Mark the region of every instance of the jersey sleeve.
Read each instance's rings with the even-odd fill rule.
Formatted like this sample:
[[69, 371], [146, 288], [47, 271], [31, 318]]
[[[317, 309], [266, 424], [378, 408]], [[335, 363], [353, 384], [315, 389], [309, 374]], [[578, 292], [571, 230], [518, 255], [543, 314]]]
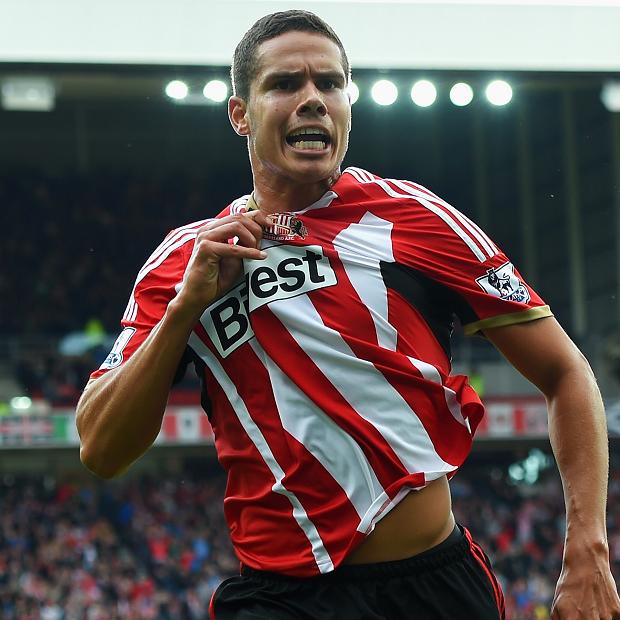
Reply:
[[[138, 273], [126, 308], [121, 321], [122, 330], [115, 342], [112, 349], [101, 366], [91, 374], [91, 378], [96, 378], [125, 363], [139, 347], [162, 318], [170, 301], [174, 298], [181, 284], [199, 226], [197, 224], [177, 229], [170, 232], [147, 260]], [[184, 355], [183, 364], [187, 365]]]
[[472, 335], [485, 329], [525, 322], [552, 315], [550, 308], [525, 280], [502, 250], [472, 221], [456, 209], [427, 190], [411, 184], [403, 187], [415, 188], [416, 193], [412, 200], [404, 200], [399, 207], [399, 217], [395, 218], [392, 234], [395, 261], [419, 271], [433, 280], [443, 285], [453, 293], [454, 309], [462, 324], [466, 335]]

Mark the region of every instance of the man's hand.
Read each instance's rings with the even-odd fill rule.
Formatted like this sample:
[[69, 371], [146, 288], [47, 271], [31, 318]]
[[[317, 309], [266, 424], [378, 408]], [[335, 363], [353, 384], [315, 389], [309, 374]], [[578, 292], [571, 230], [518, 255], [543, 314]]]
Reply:
[[579, 553], [573, 553], [567, 543], [561, 574], [557, 585], [551, 611], [551, 620], [620, 620], [620, 601], [610, 568], [607, 550], [590, 547]]
[[[242, 269], [242, 259], [264, 259], [267, 255], [258, 249], [262, 235], [262, 227], [268, 223], [265, 215], [259, 211], [252, 211], [237, 215], [228, 216], [209, 222], [199, 230], [191, 257], [186, 269], [181, 290], [176, 299], [176, 305], [181, 304], [199, 316], [212, 301], [229, 290], [239, 277]], [[237, 239], [236, 243], [229, 242], [233, 238]]]

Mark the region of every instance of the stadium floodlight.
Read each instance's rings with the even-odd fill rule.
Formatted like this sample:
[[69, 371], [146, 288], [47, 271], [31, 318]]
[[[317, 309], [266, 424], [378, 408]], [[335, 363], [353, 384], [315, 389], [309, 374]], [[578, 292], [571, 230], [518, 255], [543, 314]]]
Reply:
[[13, 77], [8, 77], [2, 80], [0, 92], [2, 108], [6, 110], [23, 111], [49, 111], [54, 110], [56, 90], [54, 83], [51, 79], [43, 77], [28, 77], [17, 76]]
[[387, 106], [393, 104], [396, 100], [398, 96], [398, 89], [394, 83], [385, 79], [383, 79], [378, 81], [372, 86], [371, 95], [376, 104]]
[[615, 80], [605, 81], [602, 87], [601, 94], [601, 100], [606, 109], [610, 112], [620, 112], [620, 81]]
[[353, 105], [359, 98], [359, 89], [355, 82], [351, 81], [347, 87], [347, 92], [349, 95], [351, 104]]
[[31, 399], [27, 396], [17, 396], [10, 399], [10, 407], [14, 410], [25, 411], [29, 410], [32, 405]]
[[429, 107], [434, 103], [437, 97], [437, 90], [433, 83], [427, 80], [418, 80], [413, 86], [411, 90], [411, 99], [418, 107]]
[[455, 105], [460, 107], [467, 106], [473, 99], [474, 94], [473, 90], [469, 84], [462, 82], [460, 82], [453, 85], [449, 94], [451, 102]]
[[220, 103], [226, 100], [228, 96], [228, 85], [223, 81], [215, 79], [216, 80], [211, 80], [204, 86], [203, 93], [204, 97], [216, 103]]
[[507, 104], [511, 101], [513, 92], [511, 87], [505, 80], [495, 80], [490, 82], [486, 88], [485, 93], [488, 100], [492, 105], [499, 106], [503, 106]]
[[186, 98], [189, 92], [189, 89], [186, 83], [180, 80], [173, 80], [166, 85], [165, 91], [166, 95], [172, 99], [177, 100], [182, 100]]

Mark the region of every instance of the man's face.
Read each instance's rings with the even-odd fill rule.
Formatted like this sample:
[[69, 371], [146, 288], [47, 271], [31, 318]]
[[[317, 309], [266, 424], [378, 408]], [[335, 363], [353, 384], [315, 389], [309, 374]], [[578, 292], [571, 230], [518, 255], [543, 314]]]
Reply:
[[342, 64], [340, 49], [333, 41], [317, 33], [291, 31], [262, 43], [257, 50], [257, 72], [251, 85], [246, 115], [250, 140], [249, 146], [254, 172], [305, 184], [318, 182], [335, 176], [347, 150], [351, 116], [350, 101], [346, 91], [347, 81]]

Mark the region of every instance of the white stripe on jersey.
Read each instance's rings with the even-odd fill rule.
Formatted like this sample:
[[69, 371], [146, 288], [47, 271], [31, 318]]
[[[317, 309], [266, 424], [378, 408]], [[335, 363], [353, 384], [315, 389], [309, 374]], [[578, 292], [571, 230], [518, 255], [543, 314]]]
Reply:
[[135, 290], [140, 281], [151, 271], [162, 264], [168, 257], [171, 253], [189, 241], [193, 241], [197, 235], [197, 230], [182, 236], [173, 244], [166, 248], [164, 252], [159, 255], [157, 259], [149, 264], [147, 268], [143, 268], [139, 273], [136, 279], [128, 305], [122, 320], [133, 321], [137, 318], [138, 305], [135, 299]]
[[248, 436], [259, 452], [275, 479], [272, 490], [286, 497], [290, 502], [293, 508], [292, 512], [293, 516], [308, 539], [320, 573], [326, 573], [334, 570], [334, 565], [314, 524], [310, 519], [296, 495], [288, 490], [283, 483], [285, 473], [277, 461], [260, 429], [253, 420], [244, 402], [237, 391], [236, 386], [219, 362], [209, 349], [193, 331], [187, 343], [206, 364], [227, 397], [238, 419]]
[[[388, 315], [386, 287], [381, 279], [379, 260], [394, 262], [391, 240], [392, 223], [367, 212], [361, 219], [359, 223], [351, 225], [336, 236], [333, 242], [351, 282], [363, 303], [369, 309], [375, 325], [379, 346], [396, 351], [397, 331], [386, 319]], [[443, 385], [439, 371], [432, 365], [412, 357], [407, 357], [424, 378], [437, 384], [442, 385], [447, 406], [454, 418], [470, 430], [469, 423], [463, 416], [454, 391]], [[366, 255], [376, 254], [376, 262], [371, 263], [372, 259], [361, 258], [356, 245], [364, 248]], [[368, 265], [374, 266], [376, 270], [374, 274], [367, 269]], [[377, 276], [379, 281], [372, 280]]]
[[374, 181], [375, 179], [373, 175], [367, 171], [357, 167], [349, 167], [344, 171], [349, 173], [353, 176], [361, 183], [369, 183]]
[[231, 203], [230, 212], [233, 215], [240, 213], [245, 212], [250, 195], [249, 194], [241, 197], [235, 200]]
[[394, 262], [391, 238], [393, 223], [382, 219], [367, 211], [358, 223], [354, 223], [344, 229], [334, 238], [333, 243], [349, 279], [361, 300], [368, 309], [374, 323], [379, 346], [394, 351], [396, 350], [397, 338], [396, 330], [387, 322], [388, 312], [387, 290], [381, 276], [380, 261]]
[[[377, 498], [365, 517], [360, 523], [357, 529], [360, 533], [369, 534], [374, 528], [375, 524], [393, 509], [409, 492], [415, 492], [415, 488], [404, 486], [397, 493], [392, 500], [385, 493]], [[441, 477], [446, 472], [437, 472], [431, 475], [425, 475], [425, 483], [427, 484]], [[457, 467], [452, 467], [453, 472]]]
[[[385, 492], [378, 496], [368, 510], [366, 514], [357, 527], [357, 531], [368, 535], [374, 528], [377, 522], [387, 514], [391, 509], [395, 507], [410, 490], [408, 487], [402, 487], [397, 493], [393, 501]], [[427, 480], [425, 476], [425, 482]]]
[[417, 197], [421, 197], [438, 203], [448, 210], [455, 217], [460, 221], [463, 225], [476, 239], [486, 252], [490, 258], [499, 253], [499, 250], [486, 234], [472, 221], [451, 205], [431, 192], [422, 191], [421, 186], [412, 187], [410, 183], [393, 179], [388, 180], [405, 191], [406, 191]]
[[283, 427], [309, 451], [325, 468], [346, 494], [361, 519], [378, 496], [384, 496], [384, 490], [360, 447], [354, 439], [342, 429], [307, 397], [279, 368], [256, 341], [252, 340], [251, 345], [258, 357], [267, 368], [277, 407]]
[[[455, 469], [439, 457], [427, 432], [418, 417], [403, 398], [371, 362], [357, 358], [339, 333], [323, 324], [322, 318], [306, 294], [297, 297], [271, 303], [269, 308], [282, 323], [313, 362], [350, 405], [357, 414], [375, 427], [392, 449], [409, 472], [428, 472], [431, 476], [435, 472], [448, 472]], [[381, 400], [375, 397], [381, 393]]]
[[[189, 239], [196, 237], [198, 229], [214, 218], [211, 218], [186, 225], [175, 230], [165, 238], [162, 242], [149, 257], [138, 273], [122, 320], [134, 320], [137, 313], [135, 298], [135, 292], [137, 285], [144, 277], [148, 273], [162, 262], [160, 259], [162, 255], [167, 258], [172, 251], [178, 247], [177, 241], [182, 238], [186, 238], [181, 245]], [[193, 232], [193, 236], [186, 235]]]
[[390, 196], [396, 198], [406, 198], [415, 200], [420, 204], [442, 219], [463, 241], [480, 262], [484, 262], [487, 258], [469, 235], [450, 215], [434, 204], [427, 198], [419, 196], [414, 196], [410, 193], [403, 194], [396, 191], [383, 179], [378, 179], [374, 182], [385, 191]]
[[441, 379], [440, 374], [436, 367], [428, 363], [410, 356], [407, 356], [412, 365], [421, 373], [424, 378], [437, 384], [442, 385], [447, 406], [455, 420], [467, 428], [471, 434], [471, 429], [468, 421], [463, 416], [455, 392], [451, 389], [443, 385]]
[[344, 171], [343, 175], [347, 173], [354, 177], [358, 182], [362, 184], [367, 182], [362, 176], [358, 174], [357, 169], [353, 168], [348, 168]]
[[208, 218], [208, 219], [197, 221], [178, 228], [171, 232], [154, 251], [147, 260], [141, 269], [138, 275], [143, 271], [149, 267], [150, 263], [154, 261], [182, 236], [186, 235], [189, 232], [197, 232], [200, 228], [213, 219], [214, 218]]
[[298, 211], [292, 211], [295, 213], [304, 213], [310, 210], [328, 207], [334, 199], [338, 197], [336, 193], [332, 191], [328, 191], [318, 200], [314, 203], [307, 207]]

